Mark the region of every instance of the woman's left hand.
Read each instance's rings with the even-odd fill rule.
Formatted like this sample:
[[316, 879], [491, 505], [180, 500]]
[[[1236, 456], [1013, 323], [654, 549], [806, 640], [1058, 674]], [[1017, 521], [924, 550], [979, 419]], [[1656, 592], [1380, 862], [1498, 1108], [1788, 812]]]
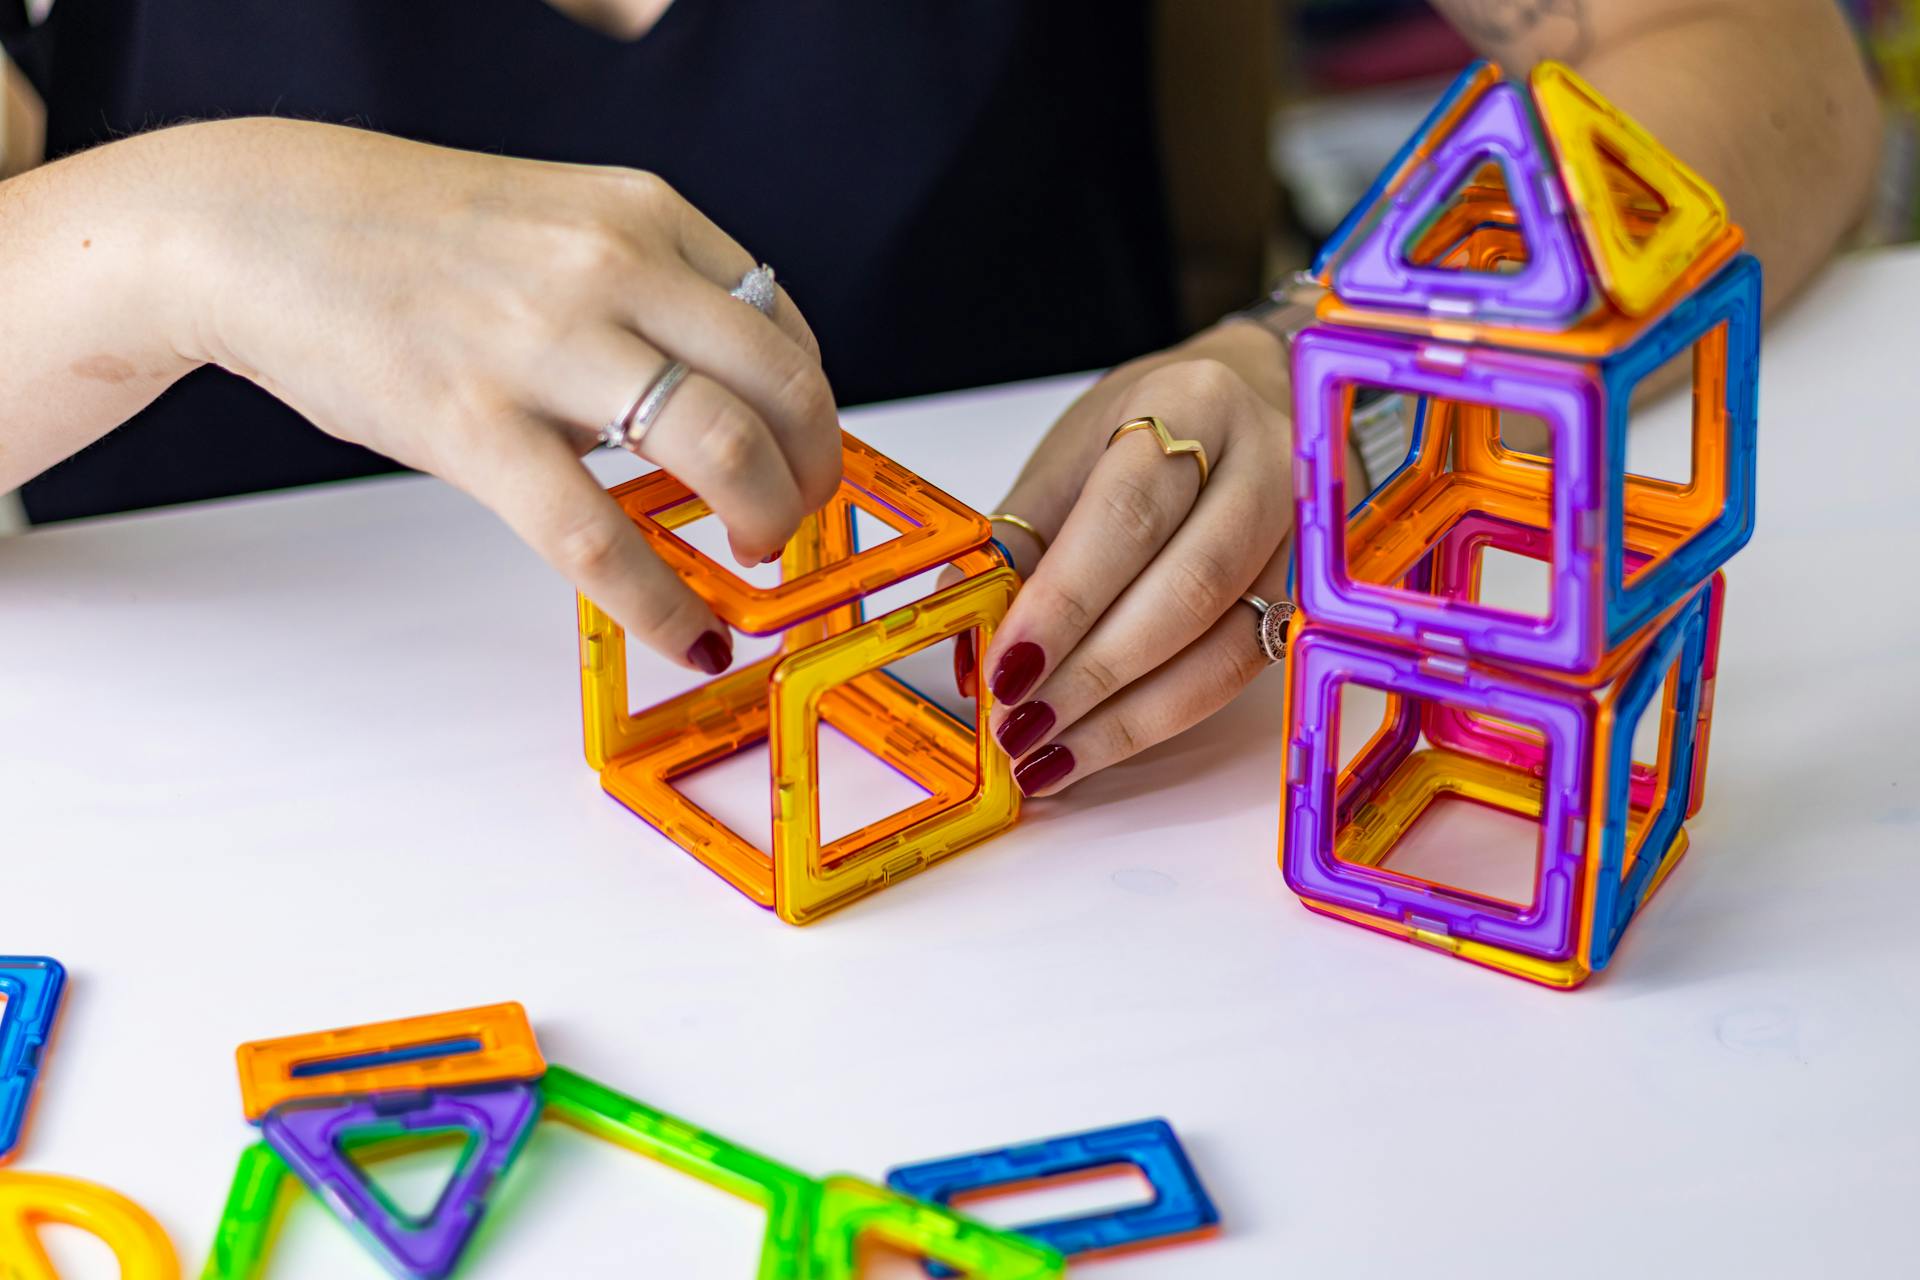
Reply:
[[[1284, 348], [1276, 336], [1253, 322], [1228, 321], [1171, 350], [1118, 367], [1082, 396], [1049, 431], [1000, 507], [1035, 526], [1048, 545], [1012, 523], [996, 522], [995, 532], [1012, 553], [1025, 583], [987, 652], [976, 663], [970, 635], [955, 649], [956, 676], [963, 694], [974, 694], [982, 672], [996, 702], [992, 723], [1000, 746], [1018, 761], [1015, 777], [1025, 795], [1049, 795], [1185, 729], [1219, 710], [1267, 665], [1256, 612], [1240, 599], [1245, 592], [1275, 601], [1286, 594], [1287, 559], [1281, 549], [1292, 524], [1291, 436]], [[1158, 416], [1175, 438], [1200, 441], [1210, 465], [1205, 485], [1193, 456], [1163, 453], [1150, 430], [1136, 430], [1108, 443], [1123, 422]]]

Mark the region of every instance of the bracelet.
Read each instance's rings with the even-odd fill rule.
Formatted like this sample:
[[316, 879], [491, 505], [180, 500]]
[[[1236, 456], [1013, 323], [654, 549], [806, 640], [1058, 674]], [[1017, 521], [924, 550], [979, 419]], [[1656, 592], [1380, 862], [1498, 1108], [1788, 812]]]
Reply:
[[1297, 272], [1275, 285], [1268, 295], [1247, 307], [1223, 317], [1223, 321], [1244, 320], [1259, 324], [1277, 337], [1290, 355], [1293, 337], [1314, 322], [1318, 299], [1326, 291], [1306, 272]]
[[[1359, 389], [1354, 398], [1349, 431], [1349, 444], [1362, 465], [1357, 494], [1350, 488], [1350, 497], [1363, 500], [1376, 484], [1397, 469], [1409, 448], [1405, 420], [1405, 398], [1397, 393]], [[1275, 335], [1290, 358], [1293, 339], [1316, 320], [1318, 299], [1327, 291], [1307, 272], [1297, 272], [1278, 283], [1267, 297], [1223, 318], [1223, 322], [1240, 319], [1257, 323]]]

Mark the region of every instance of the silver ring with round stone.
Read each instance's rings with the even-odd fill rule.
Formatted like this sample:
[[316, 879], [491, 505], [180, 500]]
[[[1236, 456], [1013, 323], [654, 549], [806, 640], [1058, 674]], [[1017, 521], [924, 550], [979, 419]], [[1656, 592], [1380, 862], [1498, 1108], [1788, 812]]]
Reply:
[[777, 296], [774, 270], [768, 264], [762, 263], [744, 274], [737, 285], [730, 292], [730, 296], [752, 306], [764, 315], [771, 315]]
[[1270, 603], [1251, 593], [1240, 596], [1240, 601], [1252, 607], [1260, 615], [1258, 636], [1261, 648], [1271, 664], [1285, 661], [1287, 651], [1287, 632], [1289, 622], [1297, 611], [1296, 605], [1290, 601], [1283, 600]]

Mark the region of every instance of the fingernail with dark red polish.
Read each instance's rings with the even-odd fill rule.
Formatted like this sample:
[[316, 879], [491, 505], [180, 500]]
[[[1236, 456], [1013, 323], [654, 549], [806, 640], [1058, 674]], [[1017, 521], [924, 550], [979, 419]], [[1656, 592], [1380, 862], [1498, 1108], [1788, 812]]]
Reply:
[[688, 648], [686, 655], [689, 662], [699, 670], [710, 675], [716, 675], [727, 669], [733, 659], [730, 638], [721, 632], [710, 630], [705, 632]]
[[1009, 755], [1017, 758], [1025, 754], [1047, 737], [1055, 725], [1056, 717], [1048, 703], [1036, 700], [1019, 705], [1007, 717], [1000, 727], [997, 734], [1000, 744]]
[[760, 563], [764, 565], [778, 561], [782, 558], [784, 552], [784, 548], [776, 550], [761, 559]]
[[1015, 771], [1015, 780], [1024, 795], [1031, 796], [1058, 783], [1073, 771], [1075, 762], [1070, 749], [1055, 743], [1041, 750], [1022, 763]]
[[994, 698], [1005, 705], [1020, 702], [1033, 687], [1045, 665], [1045, 655], [1040, 646], [1031, 642], [1021, 642], [1008, 649], [996, 670], [991, 687]]
[[963, 697], [974, 697], [977, 662], [973, 631], [965, 631], [956, 638], [953, 657], [955, 683], [959, 695]]

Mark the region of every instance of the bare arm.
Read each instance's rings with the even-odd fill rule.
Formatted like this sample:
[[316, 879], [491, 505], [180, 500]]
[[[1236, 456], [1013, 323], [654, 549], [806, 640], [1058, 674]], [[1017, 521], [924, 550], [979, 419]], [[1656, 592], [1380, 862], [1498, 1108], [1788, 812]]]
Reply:
[[601, 429], [681, 361], [692, 368], [635, 450], [684, 479], [725, 524], [741, 563], [761, 563], [838, 487], [841, 433], [811, 332], [783, 291], [762, 312], [728, 295], [755, 259], [657, 178], [630, 170], [547, 164], [430, 147], [360, 130], [290, 120], [238, 119], [170, 128], [103, 145], [0, 182], [0, 493], [105, 433], [194, 367], [212, 362], [254, 380], [325, 430], [447, 479], [487, 504], [639, 640], [710, 674], [731, 662], [730, 634], [578, 463]]
[[0, 308], [0, 349], [8, 355], [0, 381], [0, 492], [19, 485], [129, 417], [197, 363], [179, 354], [189, 326], [179, 302], [187, 293], [179, 274], [192, 266], [172, 230], [181, 224], [163, 211], [174, 184], [157, 180], [165, 167], [196, 164], [176, 134], [162, 133], [99, 148], [0, 182], [0, 281], [4, 281], [6, 304]]
[[1436, 0], [1435, 4], [1480, 51], [1516, 75], [1546, 57], [1565, 61], [1719, 188], [1766, 268], [1769, 307], [1791, 296], [1810, 278], [1861, 216], [1871, 189], [1881, 133], [1878, 101], [1835, 0]]

